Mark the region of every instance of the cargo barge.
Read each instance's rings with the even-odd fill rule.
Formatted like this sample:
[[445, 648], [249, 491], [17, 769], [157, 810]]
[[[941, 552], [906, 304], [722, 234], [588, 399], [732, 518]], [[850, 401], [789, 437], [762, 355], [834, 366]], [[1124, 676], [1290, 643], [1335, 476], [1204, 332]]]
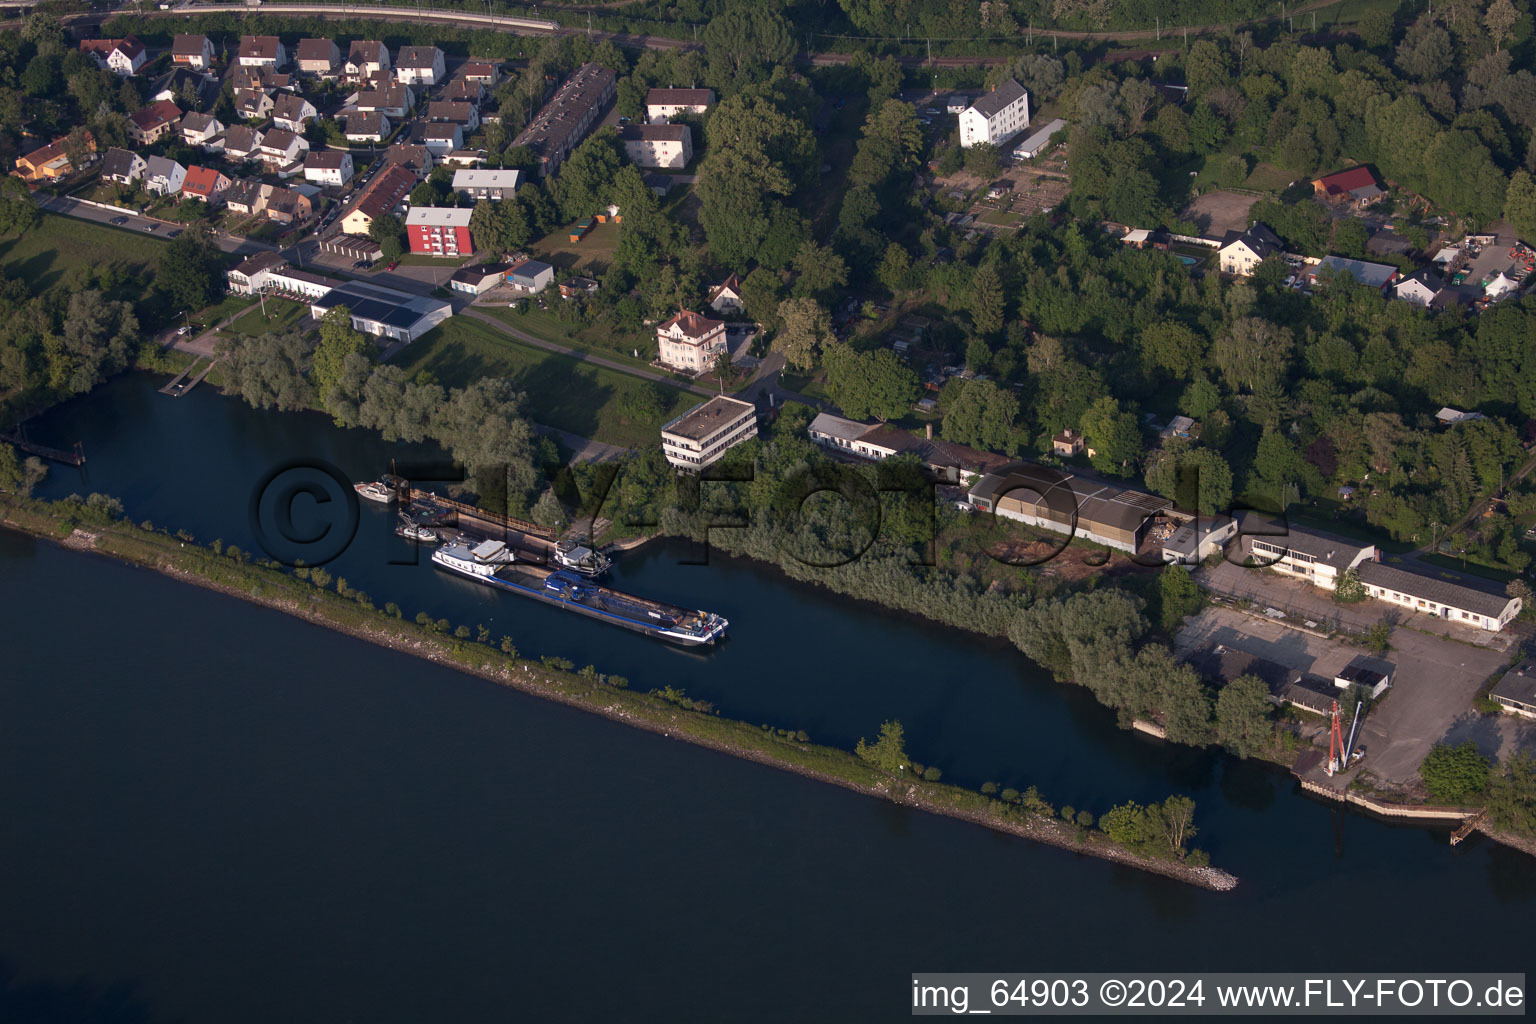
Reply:
[[439, 567], [484, 584], [679, 645], [691, 647], [712, 645], [723, 637], [730, 623], [724, 617], [703, 611], [683, 609], [601, 587], [566, 570], [554, 571], [538, 565], [519, 564], [513, 551], [502, 541], [490, 540], [473, 547], [459, 543], [446, 546], [432, 553], [432, 562]]

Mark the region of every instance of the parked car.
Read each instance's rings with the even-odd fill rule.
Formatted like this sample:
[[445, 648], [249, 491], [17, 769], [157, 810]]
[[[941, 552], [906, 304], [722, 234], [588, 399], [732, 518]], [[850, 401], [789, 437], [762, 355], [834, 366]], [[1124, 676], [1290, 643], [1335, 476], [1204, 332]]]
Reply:
[[384, 269], [387, 271], [392, 271], [396, 269], [399, 264], [399, 260], [393, 260], [388, 263]]
[[111, 219], [110, 222], [113, 225], [120, 225], [126, 223], [129, 217], [124, 216], [118, 216]]

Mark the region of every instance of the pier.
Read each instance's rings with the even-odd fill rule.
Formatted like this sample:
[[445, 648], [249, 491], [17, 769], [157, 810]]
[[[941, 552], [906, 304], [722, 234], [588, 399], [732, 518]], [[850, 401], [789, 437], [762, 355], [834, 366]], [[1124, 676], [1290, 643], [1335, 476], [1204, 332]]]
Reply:
[[82, 445], [77, 440], [72, 451], [57, 449], [37, 444], [23, 439], [14, 434], [0, 438], [21, 451], [47, 460], [77, 467], [83, 466], [85, 462]]
[[414, 487], [409, 489], [408, 502], [409, 513], [414, 517], [431, 516], [431, 525], [451, 525], [466, 533], [482, 538], [503, 540], [517, 551], [520, 557], [527, 555], [547, 561], [557, 546], [557, 536], [553, 530], [506, 516]]
[[180, 397], [188, 393], [206, 378], [216, 364], [218, 359], [211, 359], [205, 367], [194, 377], [188, 378], [201, 362], [202, 356], [195, 360], [175, 378], [160, 389], [160, 393], [175, 397]]

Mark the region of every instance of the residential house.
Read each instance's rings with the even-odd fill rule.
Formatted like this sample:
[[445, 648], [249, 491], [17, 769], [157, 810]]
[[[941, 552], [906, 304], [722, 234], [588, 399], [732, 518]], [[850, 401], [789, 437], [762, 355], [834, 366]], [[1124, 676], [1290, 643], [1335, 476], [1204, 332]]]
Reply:
[[123, 77], [130, 77], [136, 74], [148, 60], [145, 46], [130, 34], [122, 39], [88, 39], [80, 41], [79, 50], [93, 59], [100, 68], [111, 71]]
[[668, 422], [661, 429], [663, 452], [669, 463], [681, 470], [697, 472], [718, 460], [730, 448], [757, 436], [757, 409], [752, 403], [722, 395], [709, 399]]
[[586, 136], [615, 96], [616, 76], [613, 70], [594, 63], [588, 63], [577, 69], [515, 139], [513, 145], [529, 147], [538, 157], [537, 176], [543, 178], [555, 173], [563, 161]]
[[960, 141], [963, 149], [984, 143], [997, 146], [1028, 126], [1030, 118], [1027, 90], [1010, 78], [978, 98], [959, 116]]
[[170, 101], [158, 101], [129, 115], [129, 127], [130, 137], [141, 146], [152, 144], [173, 131], [182, 117], [182, 110]]
[[346, 117], [344, 135], [349, 142], [379, 142], [386, 138], [392, 129], [389, 118], [380, 111], [373, 111], [352, 113]]
[[298, 166], [304, 154], [308, 149], [308, 145], [302, 137], [289, 130], [274, 128], [265, 134], [257, 151], [257, 158], [271, 170], [280, 172]]
[[334, 77], [341, 67], [341, 55], [334, 41], [330, 39], [306, 38], [299, 41], [295, 54], [298, 70], [302, 73], [323, 77]]
[[488, 94], [485, 86], [479, 82], [456, 77], [444, 87], [441, 97], [444, 101], [465, 102], [472, 104], [478, 109], [484, 102]]
[[1443, 279], [1429, 269], [1422, 269], [1397, 281], [1393, 286], [1395, 298], [1423, 307], [1428, 307], [1435, 297], [1444, 287]]
[[205, 34], [176, 34], [171, 49], [173, 64], [200, 70], [208, 69], [212, 64], [214, 59], [214, 46]]
[[448, 280], [450, 289], [477, 296], [495, 287], [503, 282], [510, 265], [505, 263], [486, 263], [463, 268], [455, 272]]
[[621, 126], [618, 134], [626, 154], [634, 165], [647, 169], [682, 169], [690, 162], [693, 154], [690, 125], [685, 124], [633, 124]]
[[708, 306], [717, 313], [724, 315], [744, 313], [745, 309], [741, 291], [741, 284], [737, 274], [732, 273], [720, 284], [711, 289], [707, 301]]
[[181, 139], [189, 145], [206, 146], [220, 133], [225, 131], [225, 127], [214, 115], [188, 111], [182, 118], [179, 128]]
[[104, 159], [101, 172], [102, 179], [120, 184], [129, 185], [141, 179], [146, 166], [145, 160], [135, 152], [115, 147], [110, 147]]
[[387, 47], [380, 41], [358, 40], [351, 43], [343, 70], [348, 77], [354, 79], [368, 79], [382, 71], [390, 68], [390, 57]]
[[417, 183], [417, 177], [409, 168], [398, 166], [388, 166], [378, 173], [364, 190], [354, 207], [343, 217], [341, 225], [343, 232], [350, 235], [367, 236], [373, 221], [376, 217], [395, 213]]
[[245, 215], [255, 215], [265, 211], [268, 199], [274, 190], [274, 186], [255, 180], [234, 180], [224, 195], [226, 207], [232, 212]]
[[687, 310], [683, 310], [657, 326], [656, 331], [660, 365], [695, 375], [708, 371], [714, 366], [719, 356], [727, 351], [725, 322], [711, 319]]
[[419, 179], [425, 179], [431, 172], [434, 165], [433, 154], [425, 145], [413, 145], [397, 143], [384, 150], [384, 164], [399, 166], [411, 172]]
[[1054, 454], [1065, 457], [1072, 457], [1082, 453], [1085, 447], [1084, 436], [1069, 427], [1054, 435], [1052, 439]]
[[263, 67], [276, 70], [287, 65], [288, 61], [287, 54], [283, 44], [277, 36], [241, 36], [237, 57], [238, 65], [245, 67]]
[[175, 66], [153, 82], [148, 89], [147, 101], [151, 103], [166, 100], [174, 102], [183, 107], [206, 111], [212, 109], [218, 102], [221, 84], [216, 75], [195, 71], [185, 66]]
[[323, 186], [340, 187], [346, 184], [354, 175], [354, 163], [351, 153], [345, 150], [325, 149], [311, 151], [304, 157], [304, 175], [306, 180]]
[[474, 248], [469, 226], [473, 208], [433, 207], [412, 207], [407, 213], [405, 224], [411, 253], [445, 257], [459, 257], [473, 254]]
[[500, 79], [499, 63], [489, 60], [479, 60], [471, 59], [461, 66], [457, 74], [457, 79], [469, 82], [480, 86], [488, 90], [495, 87]]
[[275, 188], [267, 198], [265, 213], [269, 220], [286, 226], [306, 224], [312, 215], [312, 205], [310, 199], [297, 189], [289, 188]]
[[558, 285], [562, 299], [571, 299], [586, 296], [596, 295], [600, 287], [598, 281], [584, 277], [573, 277], [562, 282]]
[[1384, 194], [1374, 174], [1368, 167], [1362, 165], [1324, 176], [1311, 182], [1317, 197], [1331, 203], [1351, 202], [1364, 207]]
[[440, 159], [439, 163], [444, 166], [459, 169], [473, 169], [478, 168], [485, 162], [486, 154], [484, 150], [472, 149], [457, 149], [449, 152]]
[[357, 93], [356, 108], [359, 112], [378, 112], [396, 120], [404, 119], [415, 106], [414, 94], [408, 85], [400, 83], [391, 83], [380, 87], [364, 90]]
[[161, 156], [152, 156], [147, 159], [143, 179], [145, 190], [163, 196], [169, 196], [179, 194], [187, 173], [186, 168], [178, 162]]
[[318, 111], [310, 102], [297, 94], [285, 92], [276, 97], [271, 114], [273, 122], [278, 128], [302, 134], [308, 121], [318, 116]]
[[435, 85], [445, 77], [444, 53], [435, 46], [402, 46], [399, 51], [396, 61], [396, 72], [400, 81], [406, 84]]
[[466, 101], [433, 101], [428, 104], [427, 117], [428, 121], [453, 123], [461, 126], [466, 133], [474, 131], [480, 124], [480, 118], [476, 106]]
[[423, 147], [434, 157], [440, 159], [463, 146], [463, 131], [460, 125], [448, 122], [412, 124], [408, 137], [408, 145]]
[[[26, 181], [59, 181], [75, 171], [67, 154], [68, 136], [63, 136], [44, 146], [18, 158], [15, 163], [15, 175]], [[95, 153], [94, 140], [87, 131], [85, 136], [88, 152]]]
[[226, 159], [235, 162], [259, 159], [259, 151], [264, 139], [264, 133], [258, 129], [247, 125], [234, 125], [224, 132], [222, 151]]
[[266, 119], [277, 104], [272, 90], [264, 89], [237, 89], [234, 93], [234, 107], [237, 114], [242, 120], [255, 121]]
[[646, 99], [646, 120], [651, 123], [667, 123], [675, 116], [685, 113], [703, 115], [715, 101], [715, 94], [711, 88], [653, 88], [648, 91]]
[[461, 169], [454, 172], [452, 183], [453, 189], [474, 200], [501, 200], [515, 197], [522, 176], [519, 170]]
[[525, 259], [515, 263], [506, 273], [506, 284], [517, 291], [529, 294], [538, 294], [553, 283], [554, 267], [541, 261], [529, 259]]
[[187, 169], [182, 185], [182, 195], [201, 201], [211, 206], [221, 205], [232, 183], [230, 178], [216, 169], [198, 166], [194, 166]]
[[1278, 237], [1261, 223], [1255, 223], [1244, 232], [1231, 231], [1227, 232], [1218, 251], [1218, 260], [1221, 272], [1238, 276], [1250, 276], [1264, 259], [1272, 255], [1279, 255], [1283, 250], [1283, 245]]
[[1032, 160], [1048, 149], [1057, 135], [1067, 128], [1067, 124], [1063, 119], [1058, 118], [1052, 120], [1040, 129], [1030, 134], [1014, 148], [1013, 155], [1016, 160]]
[[1396, 267], [1329, 255], [1307, 270], [1306, 277], [1309, 285], [1316, 286], [1326, 279], [1347, 276], [1353, 278], [1356, 283], [1384, 291], [1397, 279], [1398, 271]]
[[265, 66], [235, 67], [230, 76], [231, 87], [237, 91], [248, 90], [297, 91], [298, 84], [294, 75], [283, 72], [277, 72]]
[[226, 280], [230, 293], [238, 295], [251, 295], [268, 290], [271, 276], [275, 272], [279, 272], [288, 266], [286, 261], [278, 252], [262, 252], [251, 256], [226, 271]]
[[901, 454], [915, 457], [935, 473], [939, 481], [968, 487], [989, 471], [1003, 472], [1010, 464], [1008, 458], [933, 438], [931, 423], [922, 436], [882, 424], [862, 423], [824, 413], [814, 418], [807, 431], [813, 441], [858, 457], [878, 461]]

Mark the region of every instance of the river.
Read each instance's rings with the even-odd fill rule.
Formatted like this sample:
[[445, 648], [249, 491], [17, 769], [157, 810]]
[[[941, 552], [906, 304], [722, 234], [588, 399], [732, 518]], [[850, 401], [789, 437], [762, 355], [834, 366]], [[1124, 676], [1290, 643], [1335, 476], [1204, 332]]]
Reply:
[[[890, 717], [904, 722], [910, 752], [960, 784], [1038, 785], [1048, 799], [1100, 813], [1119, 801], [1186, 793], [1197, 801], [1198, 844], [1243, 881], [1236, 893], [1217, 894], [901, 808], [623, 727], [103, 559], [0, 533], [6, 667], [0, 685], [0, 1020], [86, 1015], [109, 1021], [510, 1020], [531, 1013], [573, 1019], [892, 1019], [905, 1015], [911, 970], [1520, 969], [1536, 887], [1532, 860], [1478, 837], [1451, 849], [1442, 831], [1387, 824], [1301, 796], [1288, 774], [1125, 732], [1082, 690], [1057, 684], [1007, 646], [850, 601], [746, 561], [687, 566], [682, 546], [656, 545], [622, 556], [616, 586], [728, 615], [731, 638], [710, 653], [687, 652], [438, 574], [427, 565], [392, 565], [387, 510], [365, 507], [357, 541], [328, 569], [383, 601], [513, 637], [521, 649], [628, 675], [634, 687], [679, 686], [739, 719], [807, 730], [815, 740], [848, 746]], [[177, 400], [156, 394], [159, 379], [130, 374], [33, 422], [34, 440], [86, 446], [85, 471], [54, 467], [42, 494], [114, 493], [132, 517], [253, 548], [248, 498], [263, 473], [289, 458], [324, 458], [355, 478], [377, 475], [390, 454], [424, 455], [310, 415], [260, 413], [205, 388]]]

